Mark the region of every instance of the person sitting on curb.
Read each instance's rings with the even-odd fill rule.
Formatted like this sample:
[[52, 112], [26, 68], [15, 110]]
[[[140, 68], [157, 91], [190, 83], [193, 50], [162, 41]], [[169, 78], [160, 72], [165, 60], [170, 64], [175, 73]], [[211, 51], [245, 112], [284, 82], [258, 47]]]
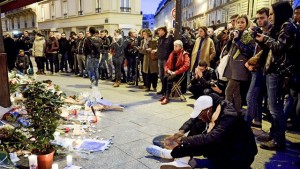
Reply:
[[162, 89], [163, 96], [160, 99], [162, 105], [166, 105], [169, 101], [169, 97], [172, 89], [173, 83], [174, 82], [178, 81], [187, 70], [189, 70], [190, 60], [188, 54], [188, 53], [183, 50], [183, 44], [181, 40], [178, 40], [174, 41], [174, 49], [171, 54], [170, 54], [168, 59], [164, 68], [165, 72]]
[[182, 135], [177, 133], [169, 138], [167, 138], [164, 142], [171, 146], [165, 146], [170, 149], [164, 149], [160, 147], [151, 145], [146, 148], [147, 152], [157, 157], [169, 159], [178, 158], [174, 161], [169, 163], [161, 163], [161, 169], [189, 169], [193, 168], [189, 165], [190, 157], [193, 156], [205, 156], [209, 162], [209, 165], [215, 169], [249, 169], [257, 152], [257, 148], [253, 134], [250, 128], [244, 120], [243, 117], [238, 114], [233, 106], [233, 104], [225, 100], [221, 100], [220, 97], [215, 94], [211, 94], [210, 96], [207, 95], [201, 96], [194, 102], [194, 109], [191, 115], [192, 121], [200, 120], [206, 123], [205, 130], [201, 125], [197, 133], [187, 135], [187, 137], [183, 135], [184, 131], [181, 130]]

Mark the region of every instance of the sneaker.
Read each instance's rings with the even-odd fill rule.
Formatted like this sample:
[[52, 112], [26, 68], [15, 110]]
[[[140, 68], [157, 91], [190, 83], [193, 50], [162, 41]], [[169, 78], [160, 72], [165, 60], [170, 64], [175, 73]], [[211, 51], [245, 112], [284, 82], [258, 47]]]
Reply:
[[188, 163], [189, 160], [186, 160], [189, 158], [183, 157], [185, 158], [180, 158], [175, 160], [175, 161], [167, 163], [162, 163], [160, 167], [160, 169], [192, 169], [192, 168]]
[[281, 144], [277, 143], [274, 139], [268, 142], [263, 142], [260, 146], [260, 148], [267, 150], [276, 151], [284, 151], [286, 149], [286, 145], [285, 144]]
[[147, 147], [146, 150], [148, 153], [156, 157], [158, 157], [166, 159], [173, 159], [171, 158], [165, 157], [163, 154], [163, 149], [160, 147], [155, 145], [151, 145]]

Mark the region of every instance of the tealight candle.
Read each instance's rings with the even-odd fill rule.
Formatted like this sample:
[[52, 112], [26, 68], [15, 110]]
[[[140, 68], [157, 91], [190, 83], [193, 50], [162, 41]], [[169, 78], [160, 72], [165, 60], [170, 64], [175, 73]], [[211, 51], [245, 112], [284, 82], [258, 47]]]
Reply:
[[58, 165], [59, 164], [56, 163], [52, 164], [52, 169], [58, 169]]
[[67, 158], [67, 165], [68, 167], [72, 166], [72, 156], [71, 155], [67, 155], [66, 160]]
[[37, 169], [38, 168], [37, 157], [36, 155], [31, 155], [27, 158], [29, 158], [29, 168], [32, 169]]

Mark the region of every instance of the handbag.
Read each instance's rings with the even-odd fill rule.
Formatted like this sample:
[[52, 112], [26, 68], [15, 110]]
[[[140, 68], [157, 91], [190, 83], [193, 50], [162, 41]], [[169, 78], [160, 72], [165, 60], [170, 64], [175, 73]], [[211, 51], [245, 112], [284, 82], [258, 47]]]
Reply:
[[225, 45], [222, 50], [221, 54], [220, 55], [220, 60], [219, 64], [216, 69], [216, 73], [218, 74], [219, 80], [225, 81], [229, 81], [228, 80], [227, 78], [223, 76], [224, 74], [225, 69], [228, 63], [228, 62], [230, 55], [231, 54], [227, 54], [223, 56], [224, 51], [226, 47], [226, 45]]

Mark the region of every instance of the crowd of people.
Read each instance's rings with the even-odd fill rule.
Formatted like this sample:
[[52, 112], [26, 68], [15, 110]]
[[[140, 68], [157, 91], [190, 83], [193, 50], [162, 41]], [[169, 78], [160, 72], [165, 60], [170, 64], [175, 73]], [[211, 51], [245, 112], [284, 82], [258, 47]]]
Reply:
[[[180, 77], [185, 76], [186, 80], [182, 82], [181, 87], [183, 94], [187, 89], [193, 94], [192, 98], [197, 99], [204, 95], [215, 94], [232, 104], [238, 115], [244, 115], [244, 120], [249, 126], [262, 127], [262, 112], [267, 113], [270, 117], [272, 126], [268, 137], [262, 140], [261, 148], [271, 150], [286, 150], [285, 132], [287, 128], [287, 118], [291, 119], [291, 129], [300, 129], [300, 60], [298, 56], [300, 49], [300, 6], [293, 9], [288, 2], [273, 3], [270, 8], [262, 8], [258, 10], [254, 21], [252, 22], [247, 15], [233, 15], [225, 28], [216, 30], [212, 27], [201, 26], [196, 31], [184, 26], [180, 38], [175, 39], [172, 33], [165, 27], [160, 27], [154, 32], [148, 29], [143, 29], [138, 32], [132, 28], [126, 37], [122, 33], [121, 29], [115, 30], [113, 36], [109, 35], [107, 30], [96, 30], [93, 26], [86, 32], [71, 32], [69, 39], [66, 38], [66, 34], [62, 32], [58, 38], [52, 31], [46, 38], [39, 33], [35, 34], [34, 40], [30, 38], [28, 32], [25, 31], [23, 36], [14, 41], [8, 34], [5, 39], [5, 49], [8, 56], [8, 69], [12, 70], [16, 68], [23, 73], [32, 66], [29, 56], [34, 56], [38, 69], [36, 74], [45, 75], [43, 74], [55, 75], [61, 72], [75, 73], [79, 77], [90, 78], [91, 86], [98, 86], [99, 80], [113, 80], [113, 87], [119, 87], [123, 82], [133, 86], [137, 80], [144, 83], [138, 87], [148, 92], [153, 91], [162, 96], [160, 100], [162, 105], [168, 104], [170, 100], [170, 93], [172, 86]], [[227, 57], [225, 66], [221, 72], [218, 66]], [[157, 89], [158, 78], [162, 84], [161, 90]], [[182, 153], [186, 156], [198, 154], [196, 153]], [[243, 105], [247, 105], [247, 110], [243, 109]], [[123, 65], [128, 67], [126, 73]], [[19, 54], [14, 53], [19, 49]]]

